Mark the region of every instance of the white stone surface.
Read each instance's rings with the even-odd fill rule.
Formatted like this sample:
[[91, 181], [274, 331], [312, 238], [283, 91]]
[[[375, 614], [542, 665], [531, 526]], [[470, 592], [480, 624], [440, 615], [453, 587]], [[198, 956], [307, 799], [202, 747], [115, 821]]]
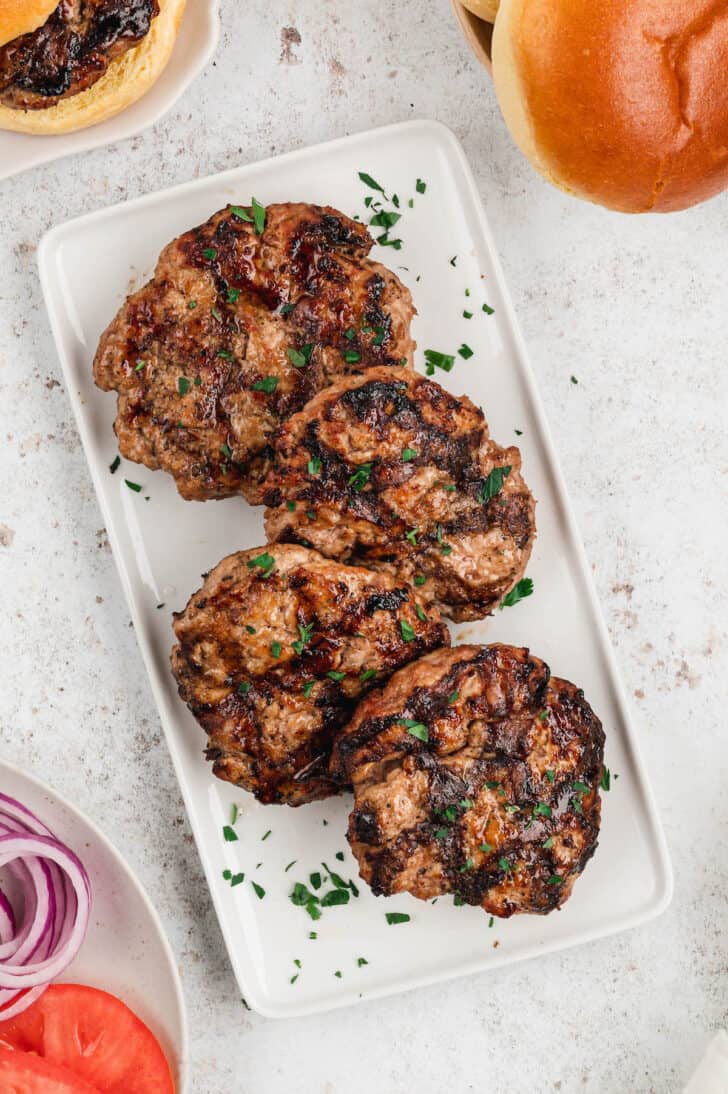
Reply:
[[[629, 219], [575, 202], [548, 187], [522, 162], [503, 127], [489, 80], [469, 56], [446, 1], [288, 0], [283, 3], [222, 1], [223, 37], [216, 61], [166, 119], [142, 137], [3, 182], [0, 245], [0, 647], [0, 747], [3, 757], [52, 782], [101, 824], [139, 874], [161, 914], [180, 962], [191, 1020], [194, 1094], [394, 1094], [587, 1092], [644, 1094], [680, 1091], [713, 1031], [726, 1023], [728, 883], [726, 702], [728, 698], [728, 393], [726, 271], [728, 196], [676, 217]], [[248, 1013], [241, 1004], [206, 890], [55, 358], [36, 273], [35, 248], [44, 230], [65, 218], [197, 176], [361, 129], [414, 117], [436, 117], [456, 130], [475, 169], [530, 351], [635, 715], [674, 861], [677, 893], [667, 914], [645, 928], [557, 956], [335, 1014], [276, 1024]]]

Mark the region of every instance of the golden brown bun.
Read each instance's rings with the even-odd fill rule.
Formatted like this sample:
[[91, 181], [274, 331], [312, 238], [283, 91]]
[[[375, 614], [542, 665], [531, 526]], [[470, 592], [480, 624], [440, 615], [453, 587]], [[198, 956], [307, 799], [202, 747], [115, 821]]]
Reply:
[[499, 6], [499, 0], [461, 0], [464, 6], [475, 15], [484, 20], [491, 23], [495, 22]]
[[623, 212], [670, 211], [682, 209], [714, 196], [728, 185], [728, 96], [725, 83], [728, 70], [728, 5], [710, 0], [540, 0], [501, 0], [493, 41], [493, 69], [497, 93], [505, 119], [520, 148], [547, 179], [568, 192]]
[[129, 107], [146, 93], [160, 76], [172, 53], [186, 0], [159, 0], [160, 13], [153, 21], [149, 33], [139, 45], [112, 62], [104, 76], [87, 90], [67, 98], [47, 109], [27, 111], [0, 106], [0, 129], [39, 135], [53, 135], [70, 132], [100, 123]]
[[58, 5], [58, 0], [0, 0], [0, 47], [20, 36], [34, 31], [44, 24], [48, 18]]

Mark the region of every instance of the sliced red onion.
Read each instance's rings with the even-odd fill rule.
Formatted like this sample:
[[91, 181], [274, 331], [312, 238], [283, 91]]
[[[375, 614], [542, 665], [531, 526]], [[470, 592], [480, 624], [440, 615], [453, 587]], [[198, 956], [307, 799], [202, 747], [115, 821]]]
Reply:
[[19, 922], [10, 903], [0, 890], [0, 1022], [25, 1010], [71, 962], [80, 948], [88, 926], [91, 898], [91, 888], [87, 873], [76, 855], [56, 839], [45, 825], [19, 802], [0, 793], [0, 865], [15, 877], [22, 893], [23, 907]]

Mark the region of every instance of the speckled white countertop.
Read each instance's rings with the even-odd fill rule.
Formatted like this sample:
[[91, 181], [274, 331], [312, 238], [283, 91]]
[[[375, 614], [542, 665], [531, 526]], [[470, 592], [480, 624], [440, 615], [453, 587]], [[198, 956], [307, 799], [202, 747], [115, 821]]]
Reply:
[[[539, 1094], [543, 1091], [656, 1094], [681, 1090], [713, 1030], [726, 1022], [728, 986], [728, 739], [725, 728], [728, 691], [728, 308], [725, 297], [728, 196], [674, 218], [627, 219], [575, 202], [546, 186], [521, 159], [501, 124], [490, 82], [469, 56], [447, 1], [289, 0], [283, 3], [222, 1], [223, 37], [216, 61], [163, 122], [135, 140], [45, 167], [3, 183], [0, 241], [0, 647], [0, 747], [3, 757], [50, 781], [101, 825], [134, 867], [160, 912], [181, 966], [191, 1024], [194, 1094], [443, 1094]], [[56, 361], [37, 278], [35, 248], [46, 228], [74, 215], [211, 172], [359, 130], [412, 117], [438, 117], [458, 133], [477, 175], [530, 352], [633, 709], [673, 858], [676, 882], [674, 903], [661, 919], [640, 930], [535, 962], [333, 1014], [279, 1023], [258, 1018], [242, 1006], [204, 883]]]

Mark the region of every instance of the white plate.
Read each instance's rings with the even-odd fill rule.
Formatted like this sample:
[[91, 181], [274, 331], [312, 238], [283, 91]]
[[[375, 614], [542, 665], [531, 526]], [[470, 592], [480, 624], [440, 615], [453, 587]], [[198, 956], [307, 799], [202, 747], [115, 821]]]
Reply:
[[[269, 1016], [283, 1016], [316, 1011], [495, 966], [589, 940], [645, 921], [665, 908], [671, 896], [671, 872], [663, 837], [636, 750], [635, 737], [542, 411], [472, 175], [456, 138], [437, 122], [412, 122], [371, 132], [231, 171], [87, 216], [54, 229], [41, 243], [40, 262], [43, 288], [70, 396], [206, 873], [240, 987], [251, 1006]], [[466, 392], [485, 408], [494, 438], [508, 444], [520, 428], [525, 476], [538, 498], [539, 537], [529, 571], [537, 586], [535, 596], [485, 622], [456, 629], [469, 640], [504, 640], [528, 645], [560, 675], [578, 681], [602, 719], [607, 733], [607, 763], [620, 776], [604, 802], [602, 843], [565, 909], [546, 918], [518, 917], [490, 929], [483, 913], [442, 900], [434, 907], [407, 897], [376, 899], [366, 890], [346, 908], [330, 908], [316, 926], [287, 898], [294, 880], [303, 880], [324, 861], [347, 877], [357, 876], [353, 857], [336, 864], [335, 853], [346, 849], [346, 797], [299, 809], [258, 806], [248, 795], [214, 779], [202, 757], [203, 734], [177, 696], [167, 661], [172, 640], [169, 610], [182, 608], [205, 572], [230, 551], [263, 543], [261, 511], [238, 499], [201, 505], [180, 500], [168, 476], [127, 463], [113, 477], [115, 397], [95, 389], [90, 368], [98, 337], [130, 287], [147, 279], [164, 244], [229, 202], [301, 200], [332, 204], [351, 214], [365, 212], [359, 171], [366, 171], [401, 196], [403, 250], [379, 249], [378, 257], [397, 268], [413, 292], [419, 314], [414, 326], [420, 366], [424, 347], [453, 352], [466, 340], [476, 355], [436, 378], [456, 393]], [[234, 801], [242, 806], [238, 843], [224, 843], [221, 832]], [[407, 911], [413, 919], [408, 925], [387, 926], [385, 910]], [[246, 882], [233, 889], [221, 877], [223, 869], [246, 872]], [[251, 877], [267, 889], [262, 902], [252, 892]], [[139, 495], [124, 486], [125, 477], [144, 485]], [[428, 183], [425, 196], [414, 193], [418, 176]], [[291, 986], [295, 958], [302, 962], [299, 979]], [[480, 309], [485, 300], [496, 309], [490, 318]], [[466, 304], [474, 319], [461, 317]]]
[[178, 1094], [185, 1094], [187, 1087], [188, 1055], [188, 1030], [181, 985], [175, 961], [158, 916], [141, 886], [117, 851], [99, 829], [78, 810], [43, 783], [11, 765], [0, 762], [0, 791], [17, 799], [39, 817], [58, 837], [80, 856], [89, 874], [93, 900], [89, 928], [79, 955], [60, 978], [61, 982], [86, 984], [108, 991], [120, 998], [147, 1024], [159, 1041], [171, 1066]]
[[160, 78], [145, 96], [123, 112], [103, 123], [77, 132], [55, 136], [40, 136], [15, 133], [0, 129], [0, 179], [9, 177], [44, 163], [131, 137], [154, 124], [170, 109], [212, 57], [219, 37], [218, 0], [188, 0], [172, 55]]

